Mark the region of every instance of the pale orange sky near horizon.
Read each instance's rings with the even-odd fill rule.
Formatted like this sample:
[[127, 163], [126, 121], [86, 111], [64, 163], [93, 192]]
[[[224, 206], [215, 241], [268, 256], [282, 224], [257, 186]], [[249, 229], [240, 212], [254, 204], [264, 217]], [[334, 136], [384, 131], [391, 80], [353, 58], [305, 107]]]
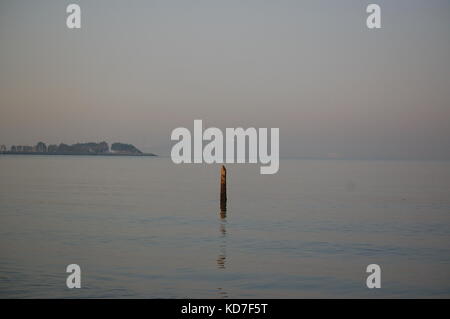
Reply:
[[[143, 150], [165, 155], [171, 151], [170, 132], [177, 127], [193, 128], [193, 119], [202, 119], [206, 127], [280, 127], [280, 156], [325, 157], [329, 154], [350, 158], [375, 158], [450, 159], [450, 2], [442, 0], [356, 1], [296, 1], [292, 0], [270, 1], [206, 0], [126, 1], [0, 1], [0, 144], [33, 144], [41, 140], [48, 143], [100, 141], [132, 143]], [[375, 2], [382, 7], [382, 30], [368, 30], [365, 24], [367, 4]], [[82, 30], [69, 30], [66, 26], [66, 6], [70, 3], [80, 4], [82, 11]]]

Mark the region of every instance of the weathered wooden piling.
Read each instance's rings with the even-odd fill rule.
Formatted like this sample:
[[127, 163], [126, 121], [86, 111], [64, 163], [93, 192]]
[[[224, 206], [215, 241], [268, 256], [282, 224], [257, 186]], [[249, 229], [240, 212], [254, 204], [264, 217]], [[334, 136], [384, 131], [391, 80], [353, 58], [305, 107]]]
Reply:
[[227, 195], [226, 184], [226, 169], [224, 165], [222, 165], [221, 168], [220, 188], [220, 208], [221, 212], [225, 212], [226, 210]]

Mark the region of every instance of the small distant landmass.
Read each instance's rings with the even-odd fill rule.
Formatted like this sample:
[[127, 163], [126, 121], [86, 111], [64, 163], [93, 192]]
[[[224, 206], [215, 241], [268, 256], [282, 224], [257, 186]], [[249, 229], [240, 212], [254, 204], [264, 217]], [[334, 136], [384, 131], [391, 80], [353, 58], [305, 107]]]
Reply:
[[47, 146], [45, 142], [38, 142], [35, 146], [23, 145], [12, 145], [9, 150], [5, 145], [0, 145], [0, 154], [43, 155], [94, 155], [117, 156], [157, 156], [156, 154], [150, 153], [144, 153], [131, 144], [119, 143], [113, 143], [110, 148], [107, 142], [103, 141], [98, 143], [93, 142], [83, 143], [78, 143], [70, 145], [61, 143], [59, 145], [53, 144]]

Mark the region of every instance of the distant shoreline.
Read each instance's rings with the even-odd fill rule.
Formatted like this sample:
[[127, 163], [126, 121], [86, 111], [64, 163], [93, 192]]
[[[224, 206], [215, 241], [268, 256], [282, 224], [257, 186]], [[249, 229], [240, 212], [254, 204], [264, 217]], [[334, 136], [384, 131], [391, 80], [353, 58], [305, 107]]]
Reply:
[[136, 156], [158, 156], [153, 153], [145, 153], [141, 151], [132, 144], [128, 144], [115, 142], [110, 147], [106, 141], [95, 143], [97, 142], [78, 143], [70, 145], [62, 143], [58, 145], [54, 144], [48, 145], [41, 141], [34, 146], [26, 145], [12, 145], [9, 150], [3, 145], [0, 146], [0, 155], [58, 155], [67, 156], [71, 155], [78, 156]]
[[70, 152], [66, 153], [62, 152], [61, 153], [55, 152], [50, 153], [48, 152], [14, 152], [9, 151], [5, 152], [0, 152], [0, 155], [33, 155], [44, 156], [42, 155], [51, 156], [59, 155], [66, 156], [110, 156], [121, 157], [125, 156], [140, 157], [157, 157], [158, 155], [151, 153], [131, 154], [133, 153], [78, 153], [74, 153]]

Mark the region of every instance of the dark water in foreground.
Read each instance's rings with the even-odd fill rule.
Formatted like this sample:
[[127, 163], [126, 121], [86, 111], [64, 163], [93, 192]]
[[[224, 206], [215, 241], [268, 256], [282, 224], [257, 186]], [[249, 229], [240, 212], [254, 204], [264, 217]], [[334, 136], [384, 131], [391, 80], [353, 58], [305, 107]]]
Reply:
[[[168, 159], [142, 158], [74, 157], [0, 156], [0, 297], [24, 298], [75, 297], [201, 298], [338, 297], [450, 297], [450, 162], [295, 160], [282, 161], [278, 175], [259, 175], [259, 165], [228, 165], [228, 209], [226, 218], [221, 218], [219, 211], [219, 165], [175, 165]], [[367, 290], [365, 267], [373, 262], [382, 267], [382, 289]], [[66, 266], [72, 263], [80, 264], [82, 271], [82, 289], [66, 289]]]

